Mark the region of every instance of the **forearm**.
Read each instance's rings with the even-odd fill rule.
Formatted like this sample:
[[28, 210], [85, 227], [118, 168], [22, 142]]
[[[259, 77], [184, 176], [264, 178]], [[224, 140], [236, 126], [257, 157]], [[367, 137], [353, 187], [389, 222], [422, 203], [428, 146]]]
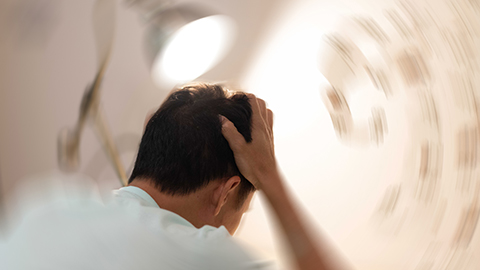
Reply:
[[[327, 265], [327, 255], [322, 250], [322, 243], [317, 243], [315, 235], [309, 229], [305, 220], [301, 215], [301, 211], [297, 207], [297, 205], [294, 201], [293, 197], [289, 194], [288, 190], [284, 185], [279, 173], [277, 172], [265, 177], [272, 178], [262, 181], [268, 186], [263, 186], [262, 190], [275, 216], [278, 220], [279, 225], [285, 236], [299, 270], [312, 269], [324, 269], [326, 270], [335, 269]], [[267, 183], [272, 183], [269, 187]]]
[[236, 163], [240, 171], [257, 189], [262, 190], [268, 201], [274, 213], [290, 247], [294, 258], [300, 270], [311, 269], [329, 270], [336, 269], [327, 258], [326, 249], [326, 243], [318, 243], [314, 234], [310, 232], [306, 222], [293, 199], [284, 185], [280, 175], [276, 167], [273, 138], [273, 113], [266, 106], [265, 100], [257, 99], [253, 94], [247, 94], [250, 103], [252, 107], [252, 138], [251, 142], [246, 142], [244, 137], [239, 133], [234, 124], [224, 117], [220, 117], [222, 124], [222, 133], [227, 140], [234, 154]]

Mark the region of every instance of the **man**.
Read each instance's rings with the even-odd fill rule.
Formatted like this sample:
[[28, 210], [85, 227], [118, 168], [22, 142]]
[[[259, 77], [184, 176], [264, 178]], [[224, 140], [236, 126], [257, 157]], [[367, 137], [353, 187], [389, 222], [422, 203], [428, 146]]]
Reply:
[[222, 136], [219, 115], [223, 115], [233, 120], [247, 142], [252, 140], [250, 127], [251, 109], [247, 96], [242, 93], [227, 92], [220, 85], [196, 84], [183, 87], [170, 95], [148, 122], [141, 142], [133, 171], [128, 185], [140, 188], [150, 194], [160, 208], [173, 212], [181, 216], [198, 228], [208, 225], [215, 227], [223, 226], [233, 235], [253, 195], [254, 186], [240, 174], [227, 141]]
[[255, 189], [263, 193], [275, 214], [289, 246], [298, 269], [335, 269], [327, 261], [325, 253], [317, 246], [294, 204], [277, 169], [273, 144], [273, 114], [266, 106], [264, 101], [251, 94], [231, 92], [216, 84], [191, 84], [174, 91], [153, 115], [146, 125], [133, 171], [128, 186], [117, 190], [113, 199], [106, 207], [92, 202], [70, 203], [66, 209], [64, 205], [43, 212], [29, 222], [25, 222], [20, 236], [16, 236], [9, 247], [7, 269], [268, 269], [271, 265], [260, 261], [232, 237], [249, 205]]
[[160, 208], [176, 213], [200, 230], [206, 226], [211, 226], [223, 230], [222, 225], [233, 236], [256, 188], [263, 192], [277, 217], [294, 254], [299, 269], [327, 269], [325, 255], [316, 247], [312, 237], [307, 230], [288, 194], [276, 166], [273, 142], [273, 112], [266, 108], [265, 102], [251, 94], [235, 93], [227, 91], [218, 85], [202, 84], [193, 84], [184, 87], [170, 95], [150, 120], [146, 127], [129, 185], [145, 190], [155, 201]]

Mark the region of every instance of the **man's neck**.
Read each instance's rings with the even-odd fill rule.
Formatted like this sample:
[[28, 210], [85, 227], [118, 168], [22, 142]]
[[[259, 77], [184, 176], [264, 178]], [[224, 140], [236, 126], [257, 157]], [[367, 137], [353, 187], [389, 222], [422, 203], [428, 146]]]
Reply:
[[172, 195], [162, 192], [156, 187], [155, 187], [151, 181], [140, 179], [134, 179], [128, 186], [134, 186], [142, 189], [150, 195], [160, 208], [176, 213], [188, 221], [197, 228], [201, 228], [205, 225], [215, 225], [211, 223], [209, 204], [208, 197], [205, 193], [206, 192], [199, 191], [186, 195]]

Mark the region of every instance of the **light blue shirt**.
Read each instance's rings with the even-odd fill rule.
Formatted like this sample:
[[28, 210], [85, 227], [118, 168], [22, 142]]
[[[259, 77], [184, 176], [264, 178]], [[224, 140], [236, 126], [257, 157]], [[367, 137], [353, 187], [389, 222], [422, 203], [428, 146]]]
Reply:
[[27, 218], [8, 243], [6, 255], [7, 269], [58, 269], [64, 270], [83, 269], [182, 269], [271, 269], [273, 264], [260, 261], [254, 257], [248, 249], [231, 236], [224, 226], [217, 228], [208, 225], [198, 229], [182, 217], [172, 212], [159, 208], [155, 201], [142, 189], [135, 187], [125, 187], [115, 191], [111, 201], [106, 204], [93, 200], [77, 200], [58, 203], [46, 207]]

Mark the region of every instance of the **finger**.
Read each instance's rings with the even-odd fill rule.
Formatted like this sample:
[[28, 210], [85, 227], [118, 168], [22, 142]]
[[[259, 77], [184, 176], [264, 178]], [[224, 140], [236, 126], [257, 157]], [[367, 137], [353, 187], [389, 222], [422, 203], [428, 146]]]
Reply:
[[251, 106], [253, 116], [259, 114], [258, 104], [257, 99], [255, 95], [250, 93], [245, 94], [247, 95], [249, 102]]
[[267, 113], [266, 102], [252, 94], [247, 94], [248, 97], [252, 108], [252, 114], [253, 112], [252, 119], [252, 124], [255, 125], [263, 126], [266, 124], [267, 118]]
[[246, 142], [244, 138], [238, 131], [234, 124], [225, 117], [221, 115], [219, 117], [222, 124], [222, 133], [225, 138], [229, 144], [229, 145], [233, 152]]
[[259, 98], [257, 98], [257, 103], [259, 107], [259, 111], [261, 116], [262, 116], [262, 118], [266, 123], [267, 115], [267, 111], [266, 102], [263, 100]]
[[249, 103], [250, 103], [252, 111], [252, 125], [254, 125], [255, 126], [259, 124], [263, 124], [263, 121], [260, 110], [259, 105], [257, 100], [258, 100], [255, 95], [248, 93], [246, 94], [249, 99]]
[[267, 124], [269, 129], [271, 133], [272, 135], [273, 133], [273, 112], [269, 109], [267, 109]]

